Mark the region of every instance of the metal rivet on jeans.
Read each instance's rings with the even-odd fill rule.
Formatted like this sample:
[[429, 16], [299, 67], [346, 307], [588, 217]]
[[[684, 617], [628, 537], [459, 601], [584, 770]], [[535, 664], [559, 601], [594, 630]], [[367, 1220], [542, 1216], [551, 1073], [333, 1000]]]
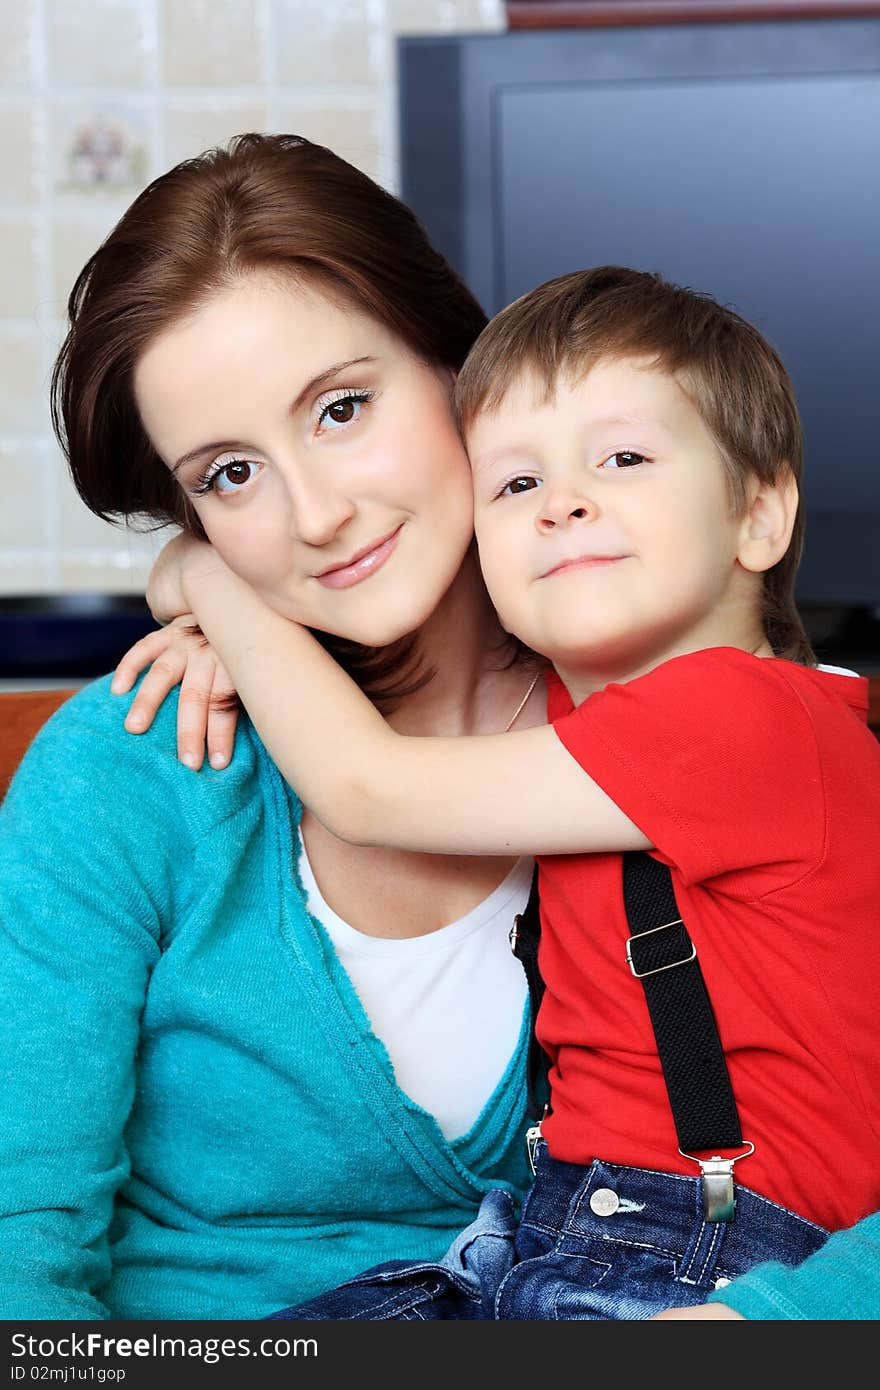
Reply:
[[595, 1215], [605, 1217], [613, 1215], [619, 1208], [620, 1200], [616, 1192], [607, 1188], [599, 1188], [592, 1192], [589, 1201], [590, 1208]]

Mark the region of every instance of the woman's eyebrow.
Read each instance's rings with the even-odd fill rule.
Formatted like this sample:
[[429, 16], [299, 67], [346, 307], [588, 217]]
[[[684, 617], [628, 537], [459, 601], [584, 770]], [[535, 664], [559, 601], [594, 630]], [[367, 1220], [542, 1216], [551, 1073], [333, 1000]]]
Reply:
[[[333, 364], [309, 380], [304, 386], [290, 407], [291, 413], [296, 412], [307, 398], [313, 394], [336, 375], [355, 366], [375, 363], [377, 359], [373, 356], [363, 356]], [[217, 452], [243, 447], [227, 440], [204, 444], [178, 458], [170, 470], [173, 475], [182, 467], [196, 460], [206, 453]]]
[[209, 443], [200, 446], [179, 458], [172, 466], [170, 470], [173, 475], [184, 466], [199, 459], [203, 455], [209, 453], [213, 454], [236, 450], [242, 450], [248, 447], [233, 441], [226, 440]]
[[298, 410], [306, 399], [336, 375], [355, 366], [374, 363], [377, 359], [372, 356], [363, 356], [336, 363], [322, 371], [305, 384], [293, 403], [291, 408], [291, 412]]

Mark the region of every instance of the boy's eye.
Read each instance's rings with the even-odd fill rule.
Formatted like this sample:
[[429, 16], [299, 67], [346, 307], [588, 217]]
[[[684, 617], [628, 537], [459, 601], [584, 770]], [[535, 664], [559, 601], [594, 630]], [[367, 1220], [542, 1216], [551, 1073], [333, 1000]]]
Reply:
[[619, 450], [604, 460], [602, 466], [613, 469], [633, 467], [646, 461], [646, 457], [634, 451], [626, 450]]
[[333, 393], [319, 405], [317, 420], [318, 427], [333, 430], [353, 423], [361, 415], [363, 406], [373, 399], [374, 393], [370, 391], [339, 390]]
[[539, 480], [531, 476], [523, 475], [508, 480], [499, 491], [498, 496], [507, 496], [519, 494], [533, 489], [539, 486]]

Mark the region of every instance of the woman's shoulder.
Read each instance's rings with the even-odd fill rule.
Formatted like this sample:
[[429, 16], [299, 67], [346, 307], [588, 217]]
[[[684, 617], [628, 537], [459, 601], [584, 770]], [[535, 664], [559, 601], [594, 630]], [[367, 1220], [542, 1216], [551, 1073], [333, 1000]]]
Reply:
[[[70, 735], [94, 733], [124, 748], [126, 732], [122, 724], [132, 702], [140, 681], [127, 694], [115, 695], [110, 690], [112, 674], [106, 674], [82, 686], [63, 702], [42, 727], [36, 741], [62, 743]], [[161, 741], [174, 731], [177, 701], [176, 694], [169, 697], [157, 712], [151, 731], [154, 741]]]
[[8, 794], [14, 801], [23, 796], [45, 796], [49, 786], [55, 795], [87, 797], [97, 804], [110, 795], [121, 806], [136, 803], [142, 810], [146, 801], [202, 822], [228, 817], [230, 810], [253, 794], [254, 783], [272, 774], [271, 766], [245, 715], [240, 716], [232, 761], [226, 769], [214, 772], [206, 762], [199, 772], [191, 771], [177, 759], [177, 691], [172, 692], [160, 707], [150, 728], [143, 735], [127, 732], [123, 722], [137, 690], [117, 696], [110, 691], [110, 674], [85, 685], [64, 702], [42, 727], [24, 757]]
[[[106, 743], [109, 754], [119, 757], [146, 755], [158, 759], [171, 752], [176, 758], [176, 741], [179, 687], [174, 688], [159, 707], [149, 728], [144, 734], [133, 734], [124, 728], [124, 721], [140, 686], [140, 679], [127, 693], [115, 694], [111, 691], [111, 677], [109, 673], [82, 687], [60, 705], [43, 727], [38, 738], [62, 745], [73, 735], [95, 736]], [[235, 754], [241, 753], [243, 760], [253, 762], [256, 756], [255, 739], [247, 717], [242, 713], [239, 723]], [[189, 771], [181, 765], [181, 772]]]

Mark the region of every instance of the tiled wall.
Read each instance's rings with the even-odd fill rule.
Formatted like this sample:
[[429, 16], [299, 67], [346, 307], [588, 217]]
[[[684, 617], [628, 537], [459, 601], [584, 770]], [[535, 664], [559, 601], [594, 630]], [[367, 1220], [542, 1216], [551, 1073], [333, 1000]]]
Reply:
[[179, 160], [246, 129], [291, 131], [322, 141], [395, 191], [397, 163], [394, 37], [401, 33], [496, 30], [505, 26], [503, 0], [0, 0], [0, 543], [0, 595], [106, 591], [139, 592], [160, 541], [103, 523], [86, 510], [71, 486], [48, 420], [48, 378], [63, 333], [66, 296], [81, 266], [143, 185]]

